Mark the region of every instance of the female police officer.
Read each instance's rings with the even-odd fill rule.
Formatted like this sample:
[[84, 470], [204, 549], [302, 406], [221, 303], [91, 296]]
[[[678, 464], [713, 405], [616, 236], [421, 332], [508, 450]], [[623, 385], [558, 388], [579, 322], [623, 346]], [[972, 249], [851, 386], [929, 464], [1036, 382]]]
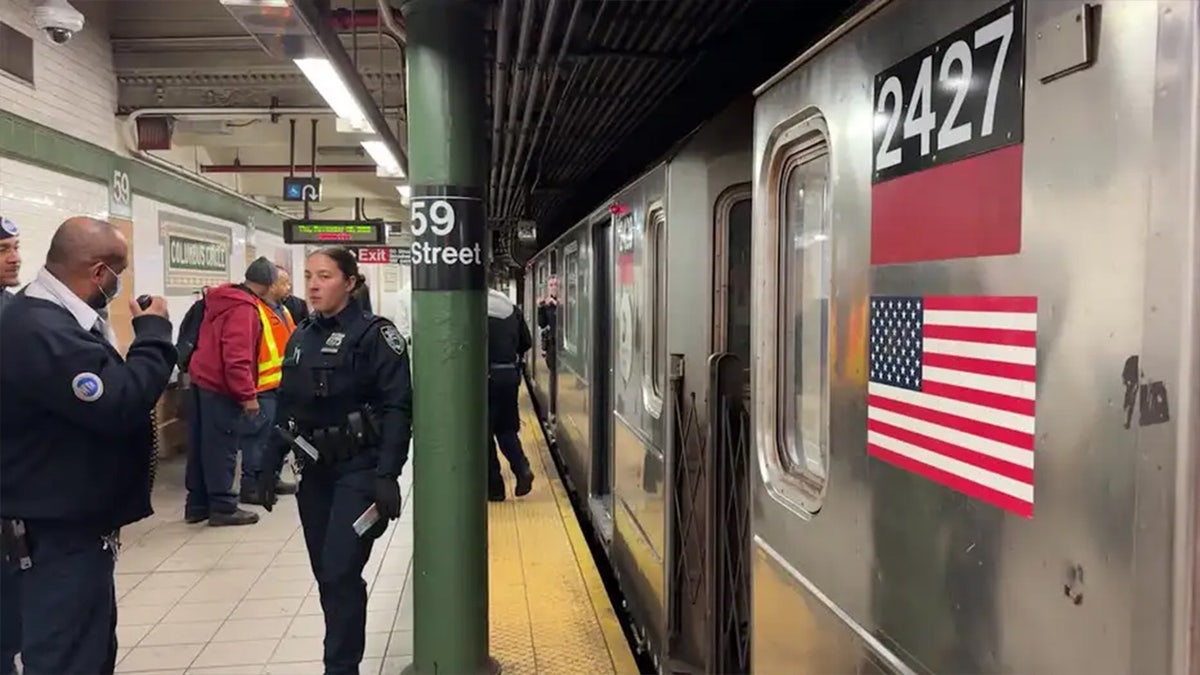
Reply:
[[[277, 416], [282, 442], [275, 444], [271, 454], [286, 452], [288, 442], [303, 470], [297, 500], [310, 561], [318, 587], [325, 620], [324, 661], [326, 675], [356, 674], [364, 652], [367, 590], [361, 574], [375, 540], [401, 511], [398, 477], [407, 458], [411, 429], [411, 385], [406, 343], [390, 320], [367, 313], [352, 296], [360, 280], [355, 257], [343, 248], [324, 248], [308, 256], [305, 273], [308, 299], [313, 314], [295, 330], [286, 347]], [[274, 473], [259, 476], [256, 495], [269, 510], [274, 501]], [[379, 519], [360, 537], [352, 526], [374, 503]]]

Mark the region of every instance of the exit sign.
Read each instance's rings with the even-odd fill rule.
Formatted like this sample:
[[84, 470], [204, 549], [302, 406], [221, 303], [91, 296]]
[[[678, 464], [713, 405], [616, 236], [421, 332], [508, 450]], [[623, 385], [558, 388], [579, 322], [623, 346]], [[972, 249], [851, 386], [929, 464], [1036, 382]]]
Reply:
[[391, 250], [387, 247], [355, 247], [350, 249], [351, 253], [355, 255], [360, 264], [386, 264], [391, 262]]

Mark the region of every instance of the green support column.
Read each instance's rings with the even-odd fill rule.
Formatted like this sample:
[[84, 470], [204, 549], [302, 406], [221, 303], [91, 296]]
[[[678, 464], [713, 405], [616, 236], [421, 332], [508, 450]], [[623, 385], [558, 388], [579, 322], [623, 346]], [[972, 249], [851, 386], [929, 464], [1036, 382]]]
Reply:
[[487, 226], [483, 200], [488, 162], [485, 135], [485, 7], [473, 0], [412, 0], [403, 6], [407, 29], [407, 88], [413, 251], [412, 309], [414, 410], [414, 661], [406, 671], [418, 675], [495, 673], [499, 667], [489, 654], [486, 477], [487, 356], [486, 290]]

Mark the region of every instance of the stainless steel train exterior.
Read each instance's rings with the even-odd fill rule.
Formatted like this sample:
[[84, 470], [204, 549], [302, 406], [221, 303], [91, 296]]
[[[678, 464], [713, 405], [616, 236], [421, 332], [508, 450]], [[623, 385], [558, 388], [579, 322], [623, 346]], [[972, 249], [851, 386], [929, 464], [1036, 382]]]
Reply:
[[[625, 188], [530, 262], [525, 306], [532, 322], [549, 278], [560, 280], [557, 365], [540, 353], [531, 366], [573, 485], [601, 535], [646, 645], [664, 671], [796, 673], [904, 672], [1183, 673], [1198, 671], [1196, 466], [1200, 432], [1200, 3], [1184, 0], [1105, 0], [1086, 5], [1056, 0], [879, 0], [866, 7], [757, 91], [753, 109], [737, 104], [684, 141], [668, 160]], [[880, 86], [913, 54], [949, 61], [959, 34], [984, 69], [987, 19], [1013, 15], [1019, 54], [1019, 230], [1008, 251], [908, 261], [880, 261], [872, 228], [887, 132], [925, 153], [936, 131], [911, 110], [878, 108]], [[944, 466], [939, 479], [880, 459], [876, 422], [893, 421], [871, 404], [872, 304], [880, 298], [1023, 298], [1033, 303], [1036, 342], [1025, 350], [1037, 414], [1029, 413], [1031, 454], [1020, 459], [1029, 485]], [[971, 489], [943, 487], [956, 471], [1021, 501], [1020, 513], [990, 505]], [[988, 127], [975, 104], [989, 87], [985, 74], [980, 92], [943, 95], [966, 118]], [[955, 89], [953, 67], [914, 76]], [[935, 189], [924, 200], [948, 199]]]

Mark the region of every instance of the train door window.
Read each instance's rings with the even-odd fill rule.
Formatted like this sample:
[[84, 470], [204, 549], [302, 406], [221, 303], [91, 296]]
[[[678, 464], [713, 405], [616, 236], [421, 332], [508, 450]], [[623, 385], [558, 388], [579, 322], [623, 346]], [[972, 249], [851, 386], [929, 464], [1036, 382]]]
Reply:
[[574, 353], [578, 351], [578, 310], [579, 271], [578, 258], [578, 243], [573, 242], [567, 246], [564, 252], [565, 297], [562, 307], [564, 311], [563, 322], [564, 331], [563, 342], [564, 348], [568, 351]]
[[643, 328], [643, 398], [645, 410], [655, 417], [660, 417], [663, 405], [662, 393], [665, 388], [666, 286], [666, 222], [665, 211], [661, 202], [655, 202], [648, 210], [644, 232], [645, 250], [645, 265], [644, 269], [645, 289]]
[[734, 185], [721, 193], [715, 206], [715, 212], [719, 267], [713, 270], [717, 284], [715, 296], [720, 304], [715, 309], [715, 347], [717, 351], [732, 353], [737, 356], [744, 370], [744, 387], [748, 398], [750, 391], [751, 348], [752, 236], [752, 207], [749, 184]]
[[777, 498], [811, 514], [819, 510], [827, 484], [829, 461], [829, 320], [832, 279], [832, 249], [829, 200], [829, 149], [823, 119], [812, 111], [776, 130], [766, 184], [767, 214], [772, 252], [778, 266], [773, 297], [766, 298], [766, 304], [778, 307], [775, 316], [763, 320], [773, 322], [773, 356], [761, 372], [776, 392], [770, 420], [774, 429], [775, 452], [765, 453], [767, 486]]

